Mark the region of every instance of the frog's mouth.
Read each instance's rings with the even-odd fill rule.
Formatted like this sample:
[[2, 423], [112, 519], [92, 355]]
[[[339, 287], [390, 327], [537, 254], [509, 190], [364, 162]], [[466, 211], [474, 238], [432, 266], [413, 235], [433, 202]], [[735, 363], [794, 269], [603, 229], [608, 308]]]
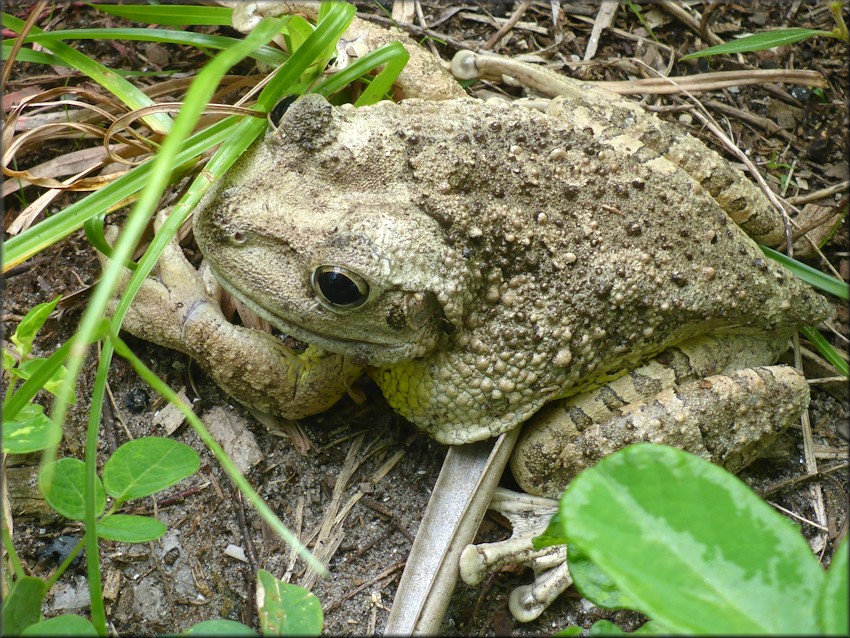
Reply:
[[269, 322], [275, 328], [285, 334], [315, 347], [351, 358], [355, 364], [366, 366], [378, 366], [395, 363], [410, 357], [408, 344], [395, 345], [361, 339], [352, 339], [336, 336], [331, 336], [317, 332], [276, 314], [258, 303], [231, 281], [226, 278], [208, 262], [208, 265], [223, 289], [247, 307], [250, 311]]

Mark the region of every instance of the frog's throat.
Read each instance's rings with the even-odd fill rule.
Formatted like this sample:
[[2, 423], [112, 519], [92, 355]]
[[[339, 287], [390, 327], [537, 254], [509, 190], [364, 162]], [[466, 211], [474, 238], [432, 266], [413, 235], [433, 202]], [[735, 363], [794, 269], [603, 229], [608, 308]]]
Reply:
[[208, 265], [223, 289], [243, 304], [250, 310], [268, 322], [283, 333], [324, 351], [350, 357], [361, 365], [378, 365], [392, 363], [404, 358], [408, 351], [404, 345], [394, 346], [376, 342], [332, 337], [316, 332], [276, 315], [260, 305], [212, 266], [207, 259]]

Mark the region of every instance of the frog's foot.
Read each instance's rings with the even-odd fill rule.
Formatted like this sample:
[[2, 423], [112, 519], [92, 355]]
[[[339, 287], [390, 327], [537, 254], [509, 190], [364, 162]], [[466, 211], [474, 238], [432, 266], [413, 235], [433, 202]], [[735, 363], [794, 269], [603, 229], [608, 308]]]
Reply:
[[[156, 276], [145, 279], [125, 318], [121, 327], [135, 336], [188, 354], [197, 360], [219, 386], [240, 402], [255, 409], [293, 419], [324, 411], [346, 393], [349, 386], [363, 370], [340, 355], [325, 354], [312, 347], [299, 354], [288, 348], [278, 339], [269, 333], [232, 324], [224, 317], [219, 304], [222, 290], [208, 272], [201, 274], [187, 261], [175, 237], [169, 242], [158, 263]], [[106, 236], [108, 241], [115, 239], [117, 229], [111, 228]], [[162, 212], [157, 219], [156, 230], [165, 219]], [[122, 290], [129, 278], [127, 270], [122, 283]], [[109, 260], [100, 255], [101, 263]]]
[[490, 503], [489, 509], [497, 511], [509, 519], [513, 529], [511, 537], [503, 541], [468, 546], [463, 550], [460, 560], [460, 574], [463, 581], [470, 585], [478, 585], [488, 573], [492, 573], [509, 564], [518, 563], [531, 568], [535, 575], [533, 583], [517, 587], [510, 595], [509, 608], [513, 616], [520, 622], [529, 622], [537, 618], [572, 582], [566, 563], [566, 545], [555, 546], [535, 551], [531, 540], [545, 530], [552, 515], [557, 511], [558, 501], [497, 488]]
[[[524, 427], [511, 458], [512, 474], [522, 489], [534, 494], [559, 495], [577, 474], [626, 445], [646, 441], [677, 446], [736, 472], [758, 457], [759, 451], [798, 418], [808, 404], [808, 386], [802, 374], [787, 366], [758, 365], [771, 362], [787, 343], [787, 334], [768, 335], [701, 335], [667, 350], [654, 360], [601, 387], [542, 408]], [[515, 527], [511, 539], [499, 543], [466, 548], [461, 558], [461, 576], [466, 583], [479, 582], [485, 573], [512, 562], [529, 565], [536, 573], [535, 583], [512, 592], [510, 610], [519, 621], [535, 619], [570, 582], [566, 566], [560, 564], [548, 573], [541, 571], [557, 558], [563, 563], [564, 547], [545, 555], [532, 549], [532, 538], [543, 531], [557, 502], [530, 496], [517, 496], [509, 501], [502, 493], [490, 506], [506, 515]]]

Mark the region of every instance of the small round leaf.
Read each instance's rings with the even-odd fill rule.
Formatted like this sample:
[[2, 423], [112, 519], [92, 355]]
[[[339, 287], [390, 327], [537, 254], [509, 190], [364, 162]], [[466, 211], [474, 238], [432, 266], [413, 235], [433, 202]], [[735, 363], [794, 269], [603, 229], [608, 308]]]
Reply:
[[[78, 459], [67, 457], [59, 460], [43, 468], [39, 476], [39, 488], [50, 506], [61, 515], [73, 520], [85, 520], [85, 463]], [[104, 513], [106, 501], [103, 485], [99, 479], [95, 477], [96, 500], [95, 515]]]
[[245, 625], [236, 621], [224, 619], [216, 619], [199, 622], [186, 631], [183, 635], [202, 636], [257, 636], [256, 632]]
[[104, 487], [109, 495], [122, 501], [148, 496], [172, 485], [197, 471], [200, 465], [200, 456], [189, 446], [171, 439], [159, 437], [144, 437], [124, 444], [115, 451], [106, 463], [103, 470]]
[[321, 632], [323, 624], [323, 616], [321, 604], [316, 596], [300, 586], [285, 583], [263, 569], [257, 572], [257, 584], [256, 597], [260, 623], [264, 635], [303, 635], [318, 636]]
[[[19, 412], [14, 419], [4, 421], [2, 425], [2, 448], [4, 454], [24, 454], [33, 452], [57, 445], [61, 439], [62, 431], [58, 424], [44, 414], [39, 410], [28, 410], [24, 409]], [[40, 406], [29, 405], [33, 408], [40, 408]]]
[[90, 621], [78, 615], [72, 614], [63, 614], [31, 625], [20, 634], [23, 636], [98, 636], [97, 631]]
[[136, 515], [113, 514], [98, 521], [97, 526], [97, 533], [98, 537], [119, 542], [138, 543], [150, 541], [158, 539], [167, 531], [167, 526], [155, 518]]

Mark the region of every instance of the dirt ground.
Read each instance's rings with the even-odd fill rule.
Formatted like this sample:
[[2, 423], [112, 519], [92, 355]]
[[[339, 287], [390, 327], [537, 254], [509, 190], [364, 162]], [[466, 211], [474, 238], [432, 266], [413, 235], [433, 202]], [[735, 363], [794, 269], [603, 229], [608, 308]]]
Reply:
[[[313, 548], [316, 535], [330, 552], [330, 578], [317, 579], [242, 501], [210, 453], [187, 425], [169, 424], [164, 404], [121, 359], [114, 359], [100, 445], [101, 460], [130, 437], [168, 434], [201, 452], [202, 470], [156, 498], [136, 503], [131, 512], [156, 514], [170, 529], [162, 540], [141, 545], [102, 542], [101, 558], [110, 628], [121, 635], [179, 632], [202, 620], [223, 617], [255, 625], [253, 571], [257, 566], [311, 588], [323, 605], [327, 635], [382, 634], [404, 563], [446, 451], [389, 410], [376, 387], [363, 379], [352, 395], [321, 416], [281, 425], [287, 433], [272, 433], [239, 404], [224, 394], [186, 356], [127, 336], [127, 341], [140, 358], [175, 390], [183, 389], [207, 425], [232, 430], [249, 480], [289, 527]], [[848, 207], [847, 44], [822, 37], [765, 52], [675, 64], [671, 76], [737, 69], [808, 69], [820, 72], [829, 84], [823, 97], [793, 84], [759, 84], [698, 94], [722, 127], [761, 168], [763, 175], [778, 191], [784, 165], [794, 170], [787, 198], [831, 214]], [[583, 61], [599, 7], [597, 3], [537, 2], [422, 2], [425, 26], [415, 17], [413, 37], [433, 36], [429, 43], [447, 61], [459, 46], [476, 49], [494, 38], [491, 50], [506, 55], [528, 55], [555, 70], [589, 80], [625, 80], [648, 75], [643, 65], [663, 70], [671, 48], [683, 53], [702, 40], [699, 23], [688, 25], [679, 14], [650, 5], [640, 5], [651, 36], [636, 14], [621, 4], [590, 60]], [[821, 468], [836, 468], [815, 482], [794, 480], [806, 474], [800, 429], [786, 433], [769, 459], [755, 463], [742, 478], [771, 502], [792, 512], [825, 564], [847, 529], [847, 469], [848, 413], [841, 387], [827, 392], [815, 384], [811, 412], [816, 457]], [[79, 232], [11, 271], [6, 277], [3, 304], [4, 339], [30, 307], [61, 294], [70, 296], [39, 336], [35, 354], [48, 355], [72, 335], [100, 270], [94, 252]], [[530, 572], [515, 568], [490, 577], [480, 587], [458, 586], [443, 630], [452, 635], [548, 635], [572, 623], [587, 627], [604, 616], [631, 630], [642, 622], [633, 612], [604, 613], [570, 590], [534, 623], [517, 624], [506, 609], [511, 588], [529, 582]], [[17, 551], [33, 575], [44, 577], [55, 568], [55, 540], [63, 535], [81, 536], [81, 527], [51, 515], [32, 497], [37, 455], [7, 459], [6, 482], [15, 491], [14, 535]], [[787, 26], [833, 29], [826, 3], [753, 1], [739, 4], [711, 3], [710, 30], [725, 41], [740, 33]], [[110, 68], [177, 71], [190, 76], [206, 58], [191, 48], [132, 42], [81, 41], [78, 47]], [[89, 86], [87, 79], [58, 68], [20, 62], [14, 66], [2, 100], [7, 116], [16, 96], [67, 84]], [[82, 561], [67, 572], [48, 597], [44, 614], [87, 613], [86, 567]], [[97, 362], [93, 352], [87, 360], [60, 454], [82, 458], [89, 397]], [[36, 23], [44, 30], [122, 25], [76, 1], [58, 5]], [[645, 104], [681, 124], [734, 161], [682, 106], [687, 102], [674, 96], [647, 96]], [[846, 281], [850, 273], [847, 227], [843, 225], [823, 250]], [[18, 160], [20, 166], [33, 166], [78, 148], [66, 139], [57, 139]], [[42, 190], [31, 187], [5, 196], [4, 230]], [[487, 541], [506, 537], [511, 533], [503, 521], [487, 516], [478, 537]], [[809, 522], [817, 518], [813, 484], [821, 487], [826, 517], [824, 534]], [[357, 3], [362, 12], [385, 24], [387, 14], [373, 3]], [[841, 307], [834, 323], [846, 340], [835, 345], [846, 350], [847, 310]], [[4, 10], [24, 19], [32, 4], [8, 1]], [[46, 211], [48, 215], [75, 201], [69, 192], [56, 198]], [[230, 556], [230, 545], [243, 549], [246, 560]], [[137, 80], [150, 85], [163, 79], [155, 74]], [[324, 520], [338, 516], [336, 524], [320, 531]], [[701, 13], [708, 3], [688, 3]], [[247, 62], [237, 72], [256, 73]]]

